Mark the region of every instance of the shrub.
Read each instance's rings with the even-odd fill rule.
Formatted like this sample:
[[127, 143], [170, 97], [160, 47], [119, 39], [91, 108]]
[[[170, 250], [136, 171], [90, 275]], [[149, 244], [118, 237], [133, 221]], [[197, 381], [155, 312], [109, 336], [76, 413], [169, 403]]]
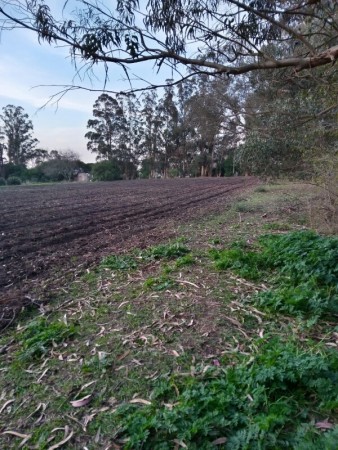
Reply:
[[121, 180], [122, 176], [120, 168], [116, 161], [103, 161], [95, 164], [92, 169], [92, 173], [94, 181], [112, 181]]
[[6, 180], [4, 178], [0, 177], [0, 186], [2, 186], [6, 185]]
[[15, 176], [12, 176], [7, 179], [7, 185], [21, 185], [21, 180], [20, 178]]

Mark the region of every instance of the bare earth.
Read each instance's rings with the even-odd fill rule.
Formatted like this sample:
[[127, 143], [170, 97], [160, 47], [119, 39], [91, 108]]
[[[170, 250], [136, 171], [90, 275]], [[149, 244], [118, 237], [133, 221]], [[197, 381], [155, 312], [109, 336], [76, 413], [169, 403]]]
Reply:
[[17, 311], [24, 305], [38, 303], [46, 300], [79, 272], [101, 260], [104, 255], [125, 251], [133, 247], [144, 247], [169, 238], [173, 235], [174, 228], [179, 222], [192, 220], [227, 208], [240, 192], [256, 184], [257, 179], [249, 177], [178, 179], [170, 180], [141, 180], [106, 183], [80, 184], [62, 184], [46, 186], [26, 186], [0, 189], [1, 214], [0, 219], [0, 328], [10, 325]]

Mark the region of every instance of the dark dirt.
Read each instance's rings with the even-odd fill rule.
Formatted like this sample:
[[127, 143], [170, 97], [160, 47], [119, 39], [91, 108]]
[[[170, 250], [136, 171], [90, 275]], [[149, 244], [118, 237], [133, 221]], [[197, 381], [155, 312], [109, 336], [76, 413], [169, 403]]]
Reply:
[[173, 236], [175, 226], [180, 222], [198, 218], [224, 209], [229, 206], [234, 197], [243, 190], [257, 183], [256, 179], [248, 177], [235, 177], [231, 178], [214, 178], [159, 180], [140, 180], [109, 183], [81, 184], [62, 184], [47, 186], [24, 186], [0, 189], [1, 214], [0, 219], [0, 327], [6, 327], [11, 323], [22, 306], [32, 304], [38, 305], [52, 297], [79, 273], [101, 260], [107, 254], [122, 252], [134, 247], [144, 247], [169, 238]]

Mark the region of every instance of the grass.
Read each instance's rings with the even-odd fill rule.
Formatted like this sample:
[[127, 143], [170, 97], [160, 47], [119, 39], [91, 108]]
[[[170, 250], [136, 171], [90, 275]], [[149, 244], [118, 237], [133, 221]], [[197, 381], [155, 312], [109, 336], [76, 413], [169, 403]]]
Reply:
[[[297, 185], [269, 185], [246, 193], [246, 197], [221, 213], [180, 227], [175, 234], [181, 238], [141, 250], [105, 258], [97, 267], [89, 269], [69, 286], [65, 286], [59, 299], [45, 306], [43, 313], [22, 313], [18, 324], [0, 336], [0, 448], [47, 449], [56, 445], [67, 450], [106, 448], [188, 449], [337, 449], [338, 382], [336, 290], [336, 239], [303, 229], [307, 224], [307, 205], [314, 192]], [[72, 406], [74, 401], [84, 401], [82, 406]], [[242, 212], [238, 210], [238, 203], [246, 206]]]

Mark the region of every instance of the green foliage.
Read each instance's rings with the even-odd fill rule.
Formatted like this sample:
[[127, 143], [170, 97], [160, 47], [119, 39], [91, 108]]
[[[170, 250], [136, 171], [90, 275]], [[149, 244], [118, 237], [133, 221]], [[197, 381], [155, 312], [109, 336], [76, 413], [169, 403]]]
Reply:
[[33, 360], [41, 358], [53, 346], [53, 342], [57, 344], [63, 342], [73, 336], [76, 332], [76, 328], [74, 324], [67, 325], [61, 322], [50, 322], [45, 318], [38, 318], [32, 321], [22, 332], [19, 337], [22, 347], [17, 356], [19, 362], [27, 363]]
[[150, 248], [142, 252], [141, 255], [144, 260], [155, 260], [164, 259], [168, 260], [182, 257], [190, 252], [189, 248], [185, 247], [178, 239], [178, 241], [171, 243], [158, 245]]
[[332, 237], [323, 237], [307, 231], [267, 237], [261, 241], [265, 248], [267, 260], [272, 269], [276, 269], [278, 273], [274, 282], [276, 288], [260, 294], [257, 298], [258, 304], [276, 310], [292, 313], [300, 312], [318, 317], [326, 313], [338, 314], [338, 238]]
[[101, 267], [106, 268], [108, 268], [112, 270], [129, 270], [137, 268], [138, 264], [136, 259], [133, 256], [129, 255], [111, 255], [105, 258], [104, 258], [102, 262], [101, 263]]
[[6, 184], [6, 180], [4, 178], [0, 177], [0, 186], [5, 186]]
[[301, 153], [296, 147], [294, 148], [291, 141], [285, 139], [285, 136], [280, 137], [273, 135], [266, 137], [262, 137], [258, 132], [253, 132], [246, 137], [246, 141], [238, 147], [235, 157], [235, 161], [238, 165], [242, 174], [246, 174], [265, 176], [279, 176], [284, 173], [288, 173], [293, 168], [300, 166], [302, 161], [301, 157]]
[[162, 274], [161, 276], [157, 277], [149, 277], [144, 283], [144, 287], [150, 289], [154, 291], [163, 291], [167, 289], [169, 289], [173, 287], [175, 283], [171, 278], [169, 278], [167, 274]]
[[12, 176], [7, 179], [7, 185], [21, 185], [21, 180], [20, 178], [15, 176]]
[[177, 259], [175, 264], [176, 268], [180, 268], [184, 266], [194, 264], [194, 258], [191, 254], [187, 254], [187, 255], [180, 257]]
[[314, 349], [307, 352], [292, 342], [281, 342], [277, 339], [258, 344], [258, 351], [254, 358], [245, 357], [240, 358], [237, 365], [224, 369], [210, 369], [201, 377], [166, 377], [158, 382], [151, 399], [151, 405], [143, 407], [123, 406], [117, 410], [116, 419], [122, 430], [123, 437], [128, 438], [125, 449], [171, 449], [178, 440], [190, 449], [214, 449], [216, 439], [224, 438], [222, 448], [232, 450], [256, 450], [291, 448], [297, 448], [307, 442], [310, 448], [332, 448], [325, 445], [331, 445], [337, 435], [337, 429], [327, 432], [323, 435], [316, 429], [315, 423], [329, 418], [338, 405], [338, 356], [336, 352], [319, 349]]
[[[157, 260], [176, 260], [176, 268], [192, 263], [194, 258], [189, 254], [190, 250], [182, 244], [180, 240], [175, 241], [167, 244], [163, 244], [142, 250], [137, 249], [132, 254], [118, 255], [111, 255], [103, 259], [100, 265], [103, 268], [107, 268], [113, 270], [131, 270], [135, 269], [143, 262], [149, 262]], [[149, 286], [152, 285], [151, 280]]]
[[248, 251], [244, 248], [233, 248], [229, 250], [213, 251], [212, 256], [218, 269], [232, 269], [241, 276], [254, 280], [262, 278], [263, 274], [268, 275], [274, 287], [270, 290], [259, 294], [255, 297], [255, 301], [261, 306], [277, 311], [281, 311], [291, 314], [298, 314], [318, 317], [327, 313], [338, 314], [338, 238], [320, 236], [310, 231], [302, 231], [279, 235], [273, 235], [262, 237], [259, 242], [262, 249], [258, 252]]
[[118, 164], [114, 161], [103, 161], [95, 164], [92, 168], [92, 173], [94, 181], [114, 181], [122, 179], [122, 175]]
[[28, 171], [25, 165], [21, 164], [20, 164], [9, 163], [4, 165], [4, 175], [7, 180], [10, 177], [17, 177], [21, 179], [22, 180], [26, 180]]
[[245, 244], [237, 242], [233, 244], [231, 249], [225, 250], [211, 250], [209, 255], [214, 259], [216, 268], [222, 270], [232, 269], [242, 277], [252, 280], [257, 280], [262, 277], [262, 273], [267, 267], [265, 255], [252, 251], [248, 251]]

